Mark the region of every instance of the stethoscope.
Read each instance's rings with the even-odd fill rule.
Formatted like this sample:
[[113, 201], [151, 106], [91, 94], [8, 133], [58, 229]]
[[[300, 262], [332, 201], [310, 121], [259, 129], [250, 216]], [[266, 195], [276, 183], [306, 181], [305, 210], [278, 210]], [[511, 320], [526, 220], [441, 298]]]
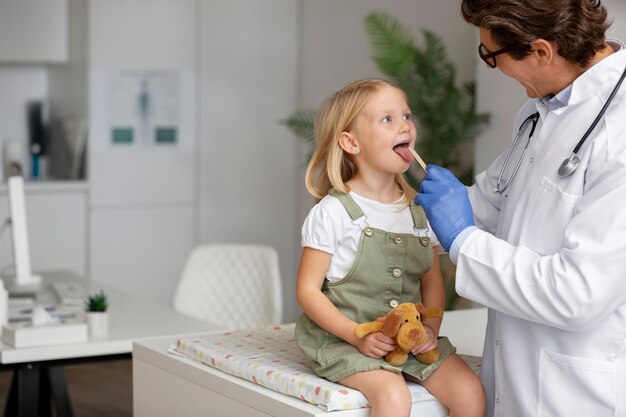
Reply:
[[[502, 167], [498, 176], [494, 192], [502, 194], [510, 187], [522, 163], [526, 151], [533, 135], [539, 116], [539, 112], [535, 112], [526, 118], [520, 126], [519, 130], [514, 139], [512, 144], [507, 153]], [[570, 176], [575, 172], [580, 163], [580, 159], [577, 154], [584, 143], [605, 113], [607, 109], [620, 87], [626, 75], [626, 68], [622, 74], [607, 100], [594, 120], [573, 150], [572, 154], [562, 162], [558, 169], [558, 175], [563, 178]], [[509, 180], [502, 187], [502, 178], [505, 172], [512, 154], [522, 136], [524, 135], [529, 126], [531, 126], [528, 139], [517, 164]]]

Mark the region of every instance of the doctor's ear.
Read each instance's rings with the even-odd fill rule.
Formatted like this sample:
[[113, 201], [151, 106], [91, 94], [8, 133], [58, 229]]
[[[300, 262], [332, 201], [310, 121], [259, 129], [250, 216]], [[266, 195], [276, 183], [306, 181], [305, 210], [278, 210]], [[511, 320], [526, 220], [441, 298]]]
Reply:
[[356, 155], [360, 154], [360, 148], [359, 144], [354, 135], [348, 132], [342, 132], [339, 140], [339, 144], [342, 149], [349, 154]]
[[540, 65], [546, 65], [551, 63], [553, 59], [557, 54], [557, 47], [556, 43], [548, 41], [544, 39], [537, 39], [531, 43], [532, 49], [531, 55], [535, 58]]

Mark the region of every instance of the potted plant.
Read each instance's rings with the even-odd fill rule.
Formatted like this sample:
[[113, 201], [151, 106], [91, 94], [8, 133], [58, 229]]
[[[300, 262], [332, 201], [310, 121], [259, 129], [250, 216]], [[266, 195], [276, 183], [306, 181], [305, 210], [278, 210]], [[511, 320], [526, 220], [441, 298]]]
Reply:
[[[455, 67], [448, 58], [445, 46], [436, 34], [427, 30], [421, 30], [424, 42], [423, 46], [416, 45], [411, 33], [395, 19], [385, 13], [373, 12], [366, 17], [365, 26], [373, 53], [373, 58], [380, 70], [401, 87], [405, 91], [414, 116], [418, 132], [417, 151], [425, 161], [449, 168], [464, 184], [471, 184], [473, 180], [472, 158], [465, 157], [463, 144], [472, 142], [487, 124], [489, 119], [487, 114], [476, 112], [474, 83], [468, 82], [459, 87], [455, 82]], [[282, 121], [295, 135], [309, 143], [312, 149], [314, 145], [313, 125], [317, 110], [303, 109], [294, 112]], [[446, 292], [446, 309], [452, 309], [459, 298], [454, 288], [455, 269], [446, 256], [441, 258]], [[418, 191], [424, 173], [414, 165], [404, 174], [410, 185]]]
[[89, 296], [85, 303], [88, 327], [90, 336], [91, 338], [96, 339], [106, 337], [108, 333], [108, 298], [102, 289], [100, 292]]

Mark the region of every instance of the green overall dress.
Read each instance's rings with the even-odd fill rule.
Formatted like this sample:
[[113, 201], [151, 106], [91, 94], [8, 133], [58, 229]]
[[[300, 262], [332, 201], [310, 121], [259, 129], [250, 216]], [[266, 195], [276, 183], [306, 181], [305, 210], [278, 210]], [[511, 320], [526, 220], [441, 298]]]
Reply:
[[[432, 249], [430, 239], [426, 236], [418, 237], [412, 234], [392, 233], [368, 226], [363, 212], [349, 194], [331, 190], [330, 194], [338, 198], [355, 224], [360, 225], [361, 232], [355, 261], [346, 277], [334, 284], [325, 280], [321, 290], [344, 315], [358, 323], [370, 322], [386, 314], [399, 304], [409, 302], [414, 303], [421, 300], [420, 287], [420, 276], [431, 268], [432, 260]], [[404, 372], [421, 380], [426, 379], [455, 349], [445, 337], [439, 338], [438, 346], [441, 356], [436, 363], [428, 365], [420, 363], [411, 354], [403, 366], [394, 366], [381, 359], [366, 357], [354, 346], [322, 329], [303, 313], [296, 324], [295, 335], [296, 341], [303, 352], [312, 362], [311, 367], [320, 376], [334, 382], [358, 372], [380, 369], [385, 369], [395, 372]], [[427, 222], [422, 208], [411, 203], [410, 207], [415, 228], [427, 228]]]

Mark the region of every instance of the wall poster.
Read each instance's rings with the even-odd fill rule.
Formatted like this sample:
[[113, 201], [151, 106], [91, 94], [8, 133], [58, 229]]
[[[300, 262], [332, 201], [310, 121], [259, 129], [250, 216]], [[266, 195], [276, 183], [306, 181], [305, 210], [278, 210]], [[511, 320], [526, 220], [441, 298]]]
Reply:
[[185, 122], [192, 119], [188, 113], [193, 107], [193, 101], [191, 85], [191, 74], [181, 70], [95, 70], [92, 74], [92, 121], [99, 125], [98, 136], [92, 146], [122, 148], [185, 147]]

